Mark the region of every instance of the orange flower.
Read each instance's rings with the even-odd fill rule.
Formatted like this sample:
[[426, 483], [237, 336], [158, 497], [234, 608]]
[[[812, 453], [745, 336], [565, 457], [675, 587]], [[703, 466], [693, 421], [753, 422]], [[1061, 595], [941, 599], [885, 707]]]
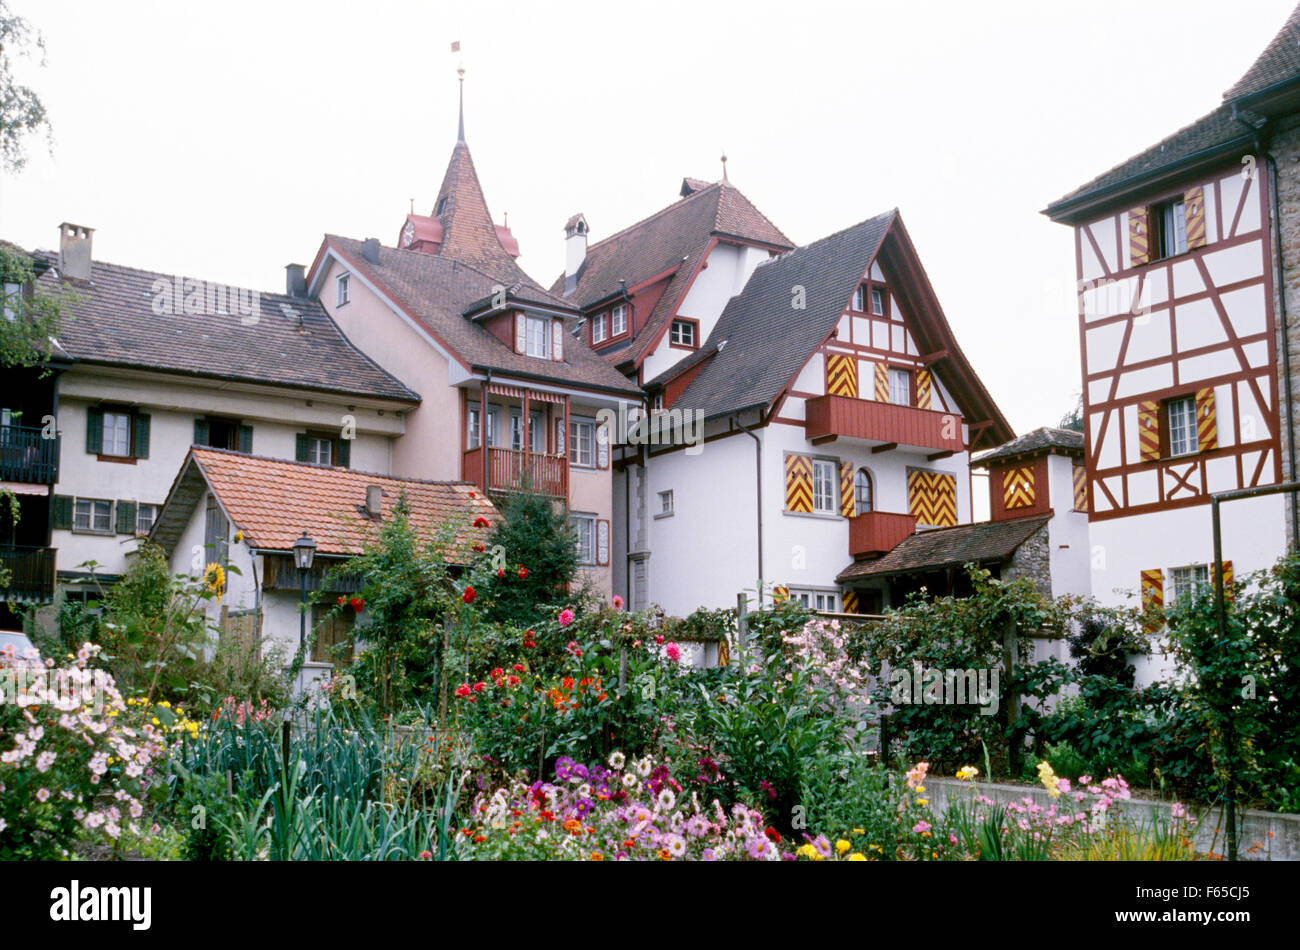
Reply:
[[590, 856], [590, 861], [603, 861], [603, 855], [599, 852], [593, 852]]

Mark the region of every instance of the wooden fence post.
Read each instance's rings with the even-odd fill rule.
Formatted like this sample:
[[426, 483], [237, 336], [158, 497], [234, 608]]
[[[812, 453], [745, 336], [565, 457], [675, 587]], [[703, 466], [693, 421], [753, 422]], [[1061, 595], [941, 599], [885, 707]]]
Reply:
[[748, 601], [744, 591], [737, 594], [738, 644], [742, 652], [748, 649]]

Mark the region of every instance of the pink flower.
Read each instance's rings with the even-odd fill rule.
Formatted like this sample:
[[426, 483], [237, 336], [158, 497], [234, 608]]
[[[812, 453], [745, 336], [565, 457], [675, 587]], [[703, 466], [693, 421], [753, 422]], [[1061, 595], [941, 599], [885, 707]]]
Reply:
[[611, 601], [612, 607], [616, 610], [621, 610], [625, 601], [618, 595], [614, 595]]
[[559, 613], [558, 620], [560, 627], [566, 627], [574, 621], [575, 617], [574, 611], [569, 608], [565, 608]]
[[922, 820], [912, 827], [912, 831], [917, 833], [924, 834], [930, 831], [932, 826], [926, 821]]
[[669, 642], [665, 648], [665, 654], [670, 661], [677, 662], [680, 660], [680, 647], [674, 642]]
[[43, 803], [49, 799], [50, 793], [45, 787], [40, 787], [35, 794], [36, 799]]

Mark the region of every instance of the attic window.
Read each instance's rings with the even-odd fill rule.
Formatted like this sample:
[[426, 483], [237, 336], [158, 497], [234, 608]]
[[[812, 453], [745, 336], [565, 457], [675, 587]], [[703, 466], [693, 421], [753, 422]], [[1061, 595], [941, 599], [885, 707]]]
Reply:
[[346, 305], [350, 300], [350, 274], [346, 273], [339, 275], [336, 282], [337, 292], [337, 305], [340, 306]]
[[551, 358], [551, 320], [539, 317], [530, 316], [527, 318], [526, 331], [527, 356], [546, 359]]
[[603, 342], [606, 338], [606, 315], [602, 313], [592, 318], [592, 323], [591, 338], [593, 344]]
[[445, 196], [441, 196], [436, 204], [435, 213], [436, 216], [441, 216], [445, 210], [447, 199]]
[[885, 315], [885, 298], [883, 289], [874, 286], [871, 290], [871, 311], [873, 315], [881, 316]]

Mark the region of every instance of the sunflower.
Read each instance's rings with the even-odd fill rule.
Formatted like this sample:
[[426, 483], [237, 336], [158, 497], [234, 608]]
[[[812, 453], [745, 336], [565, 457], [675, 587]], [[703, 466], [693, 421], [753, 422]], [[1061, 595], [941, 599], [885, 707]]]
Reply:
[[220, 596], [224, 591], [226, 580], [224, 569], [219, 563], [213, 562], [208, 565], [203, 574], [202, 582], [209, 591]]

